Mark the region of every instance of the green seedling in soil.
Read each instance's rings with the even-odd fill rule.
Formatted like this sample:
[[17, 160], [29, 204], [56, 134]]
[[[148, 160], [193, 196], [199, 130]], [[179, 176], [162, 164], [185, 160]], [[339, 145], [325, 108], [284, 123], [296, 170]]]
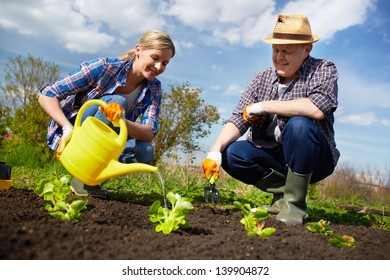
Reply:
[[80, 212], [86, 208], [87, 200], [83, 200], [73, 196], [69, 196], [71, 192], [70, 186], [70, 176], [67, 175], [62, 177], [58, 180], [55, 176], [51, 176], [40, 180], [37, 185], [34, 189], [34, 192], [45, 200], [51, 202], [45, 205], [44, 209], [50, 213], [50, 215], [61, 220], [69, 220], [77, 222], [80, 220]]
[[332, 235], [333, 233], [333, 232], [329, 227], [330, 222], [322, 219], [320, 221], [316, 222], [309, 222], [307, 226], [307, 229], [312, 232], [317, 233], [323, 234], [327, 236], [328, 235]]
[[149, 210], [149, 220], [153, 223], [160, 223], [155, 227], [156, 232], [161, 232], [164, 234], [168, 234], [181, 228], [189, 228], [189, 223], [185, 219], [186, 214], [191, 211], [194, 211], [194, 208], [191, 202], [187, 199], [182, 197], [178, 194], [176, 194], [169, 192], [166, 197], [172, 206], [172, 209], [162, 207], [159, 200], [155, 201], [151, 206]]
[[348, 235], [343, 235], [343, 236], [336, 234], [334, 234], [327, 242], [333, 246], [335, 246], [341, 248], [347, 248], [352, 247], [352, 248], [356, 247], [355, 243], [355, 239], [352, 236]]
[[252, 236], [266, 238], [276, 231], [276, 229], [271, 227], [267, 228], [264, 228], [265, 224], [264, 222], [260, 222], [268, 218], [268, 214], [266, 210], [262, 208], [251, 208], [250, 204], [246, 204], [244, 205], [237, 201], [234, 201], [234, 205], [241, 210], [244, 216], [239, 222], [243, 224], [248, 236]]
[[336, 247], [343, 248], [351, 247], [355, 247], [355, 240], [352, 236], [348, 235], [344, 235], [342, 236], [335, 234], [333, 234], [333, 232], [329, 227], [329, 222], [326, 221], [322, 219], [320, 221], [316, 222], [309, 222], [307, 228], [309, 230], [312, 232], [327, 235], [331, 235], [330, 240], [329, 238], [328, 243]]

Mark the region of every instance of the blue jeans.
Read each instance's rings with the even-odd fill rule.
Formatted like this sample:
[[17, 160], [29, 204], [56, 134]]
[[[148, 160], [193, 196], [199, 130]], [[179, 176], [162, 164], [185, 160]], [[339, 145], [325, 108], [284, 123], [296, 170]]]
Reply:
[[[154, 158], [154, 148], [152, 144], [148, 142], [144, 141], [137, 140], [130, 136], [128, 136], [125, 147], [118, 160], [123, 163], [133, 163], [137, 162], [142, 163], [151, 164]], [[110, 121], [106, 118], [102, 112], [98, 110], [99, 105], [94, 104], [86, 108], [81, 119], [81, 123], [89, 116], [93, 116], [97, 118], [118, 132], [118, 128], [115, 128]], [[119, 104], [124, 108], [127, 108], [127, 101], [125, 97], [116, 93], [111, 95], [104, 95], [99, 99], [107, 103], [117, 102]]]
[[294, 116], [289, 119], [282, 132], [282, 145], [273, 149], [268, 149], [258, 148], [248, 141], [236, 141], [227, 146], [222, 153], [222, 167], [231, 176], [247, 184], [254, 184], [264, 177], [269, 173], [271, 168], [286, 175], [289, 168], [296, 173], [305, 174], [313, 173], [312, 174], [310, 183], [315, 183], [325, 178], [333, 173], [335, 167], [332, 161], [331, 151], [326, 140], [315, 122], [308, 118], [300, 116]]

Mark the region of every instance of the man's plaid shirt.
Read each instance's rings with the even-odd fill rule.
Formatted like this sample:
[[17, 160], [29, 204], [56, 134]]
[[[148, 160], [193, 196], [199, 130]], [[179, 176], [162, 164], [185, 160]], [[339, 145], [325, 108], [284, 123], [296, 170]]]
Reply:
[[[335, 166], [339, 158], [340, 154], [336, 147], [334, 136], [334, 113], [338, 104], [337, 100], [338, 88], [337, 84], [338, 76], [336, 66], [331, 62], [326, 60], [313, 58], [309, 56], [303, 64], [296, 79], [290, 84], [280, 98], [280, 100], [290, 100], [302, 98], [309, 98], [324, 114], [324, 118], [317, 122], [330, 147]], [[246, 139], [258, 147], [261, 147], [264, 142], [264, 138], [267, 127], [266, 118], [264, 117], [252, 125], [245, 121], [243, 117], [243, 112], [245, 105], [268, 100], [273, 100], [277, 93], [279, 80], [279, 76], [276, 72], [274, 67], [270, 67], [258, 73], [242, 95], [238, 104], [233, 111], [232, 115], [227, 122], [233, 123], [239, 130], [242, 136], [249, 129], [250, 129]], [[277, 116], [277, 122], [280, 129], [282, 131], [289, 117], [281, 116]], [[276, 143], [269, 143], [273, 145]]]

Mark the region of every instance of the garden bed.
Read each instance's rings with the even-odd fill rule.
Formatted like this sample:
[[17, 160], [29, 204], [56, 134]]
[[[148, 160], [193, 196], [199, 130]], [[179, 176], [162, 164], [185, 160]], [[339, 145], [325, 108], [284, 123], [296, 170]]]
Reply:
[[301, 260], [347, 260], [361, 260], [390, 259], [390, 231], [357, 226], [339, 225], [331, 224], [331, 229], [339, 235], [348, 234], [356, 238], [356, 248], [339, 249], [328, 244], [329, 237], [308, 231], [305, 225], [293, 226], [277, 221], [273, 215], [266, 220], [266, 227], [275, 227], [277, 231], [267, 239], [248, 237], [240, 221], [243, 212], [229, 209], [220, 209], [204, 205], [195, 205], [196, 211], [186, 215], [191, 228], [166, 235], [154, 231], [155, 225], [148, 220], [149, 205], [143, 205], [124, 201], [89, 198], [87, 209], [81, 213], [82, 220], [78, 223], [58, 220], [49, 215], [43, 208], [46, 203], [32, 191], [12, 188], [0, 191], [0, 259], [15, 260], [113, 260], [174, 260], [230, 259]]

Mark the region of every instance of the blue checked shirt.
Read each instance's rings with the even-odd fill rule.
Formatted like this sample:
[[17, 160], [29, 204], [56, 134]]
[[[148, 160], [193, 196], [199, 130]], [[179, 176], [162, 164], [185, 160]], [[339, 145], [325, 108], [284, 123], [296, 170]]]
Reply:
[[[338, 76], [336, 66], [331, 62], [326, 60], [313, 58], [309, 56], [303, 64], [296, 79], [289, 85], [280, 98], [280, 100], [290, 100], [302, 98], [308, 98], [324, 113], [324, 117], [321, 121], [316, 121], [328, 143], [332, 154], [333, 162], [335, 166], [339, 158], [340, 154], [336, 147], [334, 136], [334, 113], [338, 104], [337, 100], [338, 88], [337, 84]], [[266, 143], [267, 139], [266, 131], [269, 124], [264, 117], [253, 124], [246, 122], [243, 117], [243, 112], [245, 105], [258, 102], [275, 99], [278, 89], [279, 77], [274, 67], [269, 67], [256, 75], [241, 97], [230, 118], [227, 122], [233, 123], [239, 130], [242, 136], [249, 129], [247, 140], [258, 147], [271, 147], [279, 144], [275, 142]], [[289, 117], [277, 115], [277, 121], [280, 131], [282, 131]]]
[[[124, 86], [128, 72], [133, 62], [120, 60], [116, 58], [98, 58], [96, 59], [82, 63], [79, 68], [72, 72], [64, 78], [42, 88], [41, 93], [46, 96], [56, 98], [60, 101], [61, 107], [66, 117], [70, 119], [77, 115], [79, 108], [87, 101], [93, 99], [97, 99], [105, 95], [112, 94], [118, 86]], [[137, 97], [131, 110], [127, 113], [126, 118], [131, 121], [135, 121], [141, 116], [140, 123], [151, 126], [155, 135], [158, 131], [159, 127], [158, 119], [162, 95], [161, 84], [159, 80], [155, 79], [153, 80], [147, 80], [143, 85]], [[62, 135], [62, 128], [55, 122], [51, 120], [48, 126], [47, 143], [51, 149], [56, 150]]]

